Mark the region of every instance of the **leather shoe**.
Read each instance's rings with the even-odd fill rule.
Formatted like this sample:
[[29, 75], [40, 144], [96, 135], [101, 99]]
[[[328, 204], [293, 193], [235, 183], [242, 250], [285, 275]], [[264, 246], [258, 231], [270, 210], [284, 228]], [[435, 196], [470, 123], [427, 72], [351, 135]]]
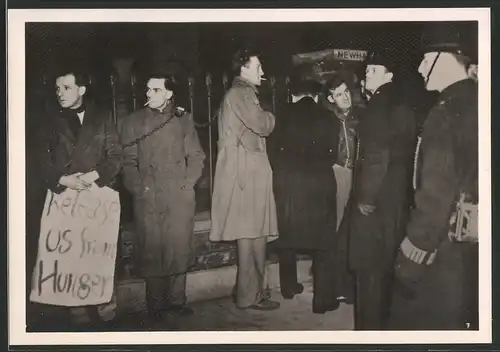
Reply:
[[247, 307], [236, 307], [243, 310], [248, 309], [267, 311], [278, 309], [280, 307], [280, 303], [275, 301], [269, 300], [271, 299], [262, 298], [261, 300]]
[[329, 311], [334, 311], [338, 309], [340, 305], [339, 301], [336, 298], [335, 302], [331, 303], [330, 305], [324, 306], [314, 305], [313, 303], [313, 307], [312, 309], [314, 314], [324, 314]]
[[352, 305], [354, 303], [352, 298], [348, 296], [339, 296], [338, 298], [337, 296], [337, 300], [338, 300], [340, 304], [342, 302], [348, 305]]
[[[271, 291], [266, 289], [262, 291], [261, 296], [262, 298], [267, 299], [271, 299]], [[236, 303], [237, 301], [237, 289], [235, 286], [232, 291], [231, 296], [233, 303]]]
[[282, 295], [284, 299], [293, 299], [293, 298], [296, 294], [300, 294], [303, 292], [304, 288], [303, 284], [297, 283], [293, 289], [293, 292], [283, 291], [282, 290]]

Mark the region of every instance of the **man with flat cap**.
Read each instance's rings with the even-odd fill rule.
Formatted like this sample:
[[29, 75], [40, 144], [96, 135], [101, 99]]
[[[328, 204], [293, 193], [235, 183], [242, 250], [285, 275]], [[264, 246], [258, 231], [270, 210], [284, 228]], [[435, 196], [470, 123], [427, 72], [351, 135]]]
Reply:
[[478, 329], [478, 281], [478, 244], [477, 210], [478, 196], [478, 97], [477, 85], [467, 74], [467, 67], [475, 53], [474, 45], [468, 48], [460, 36], [459, 28], [435, 24], [427, 38], [424, 57], [418, 70], [426, 81], [426, 89], [439, 91], [438, 99], [424, 123], [420, 151], [422, 166], [416, 170], [419, 180], [415, 196], [416, 204], [405, 232], [406, 236], [401, 244], [395, 267], [397, 281], [391, 312], [391, 328], [406, 330], [445, 330]]
[[349, 265], [355, 276], [356, 291], [355, 312], [355, 330], [383, 330], [386, 326], [389, 310], [392, 279], [392, 271], [399, 244], [402, 239], [402, 227], [406, 218], [409, 206], [408, 190], [411, 179], [411, 168], [416, 142], [416, 125], [412, 110], [406, 106], [398, 89], [392, 81], [396, 66], [394, 58], [395, 54], [387, 51], [371, 54], [367, 60], [365, 87], [372, 95], [359, 125], [359, 158], [357, 162], [354, 186], [354, 194], [356, 205], [351, 217], [351, 231], [349, 237]]

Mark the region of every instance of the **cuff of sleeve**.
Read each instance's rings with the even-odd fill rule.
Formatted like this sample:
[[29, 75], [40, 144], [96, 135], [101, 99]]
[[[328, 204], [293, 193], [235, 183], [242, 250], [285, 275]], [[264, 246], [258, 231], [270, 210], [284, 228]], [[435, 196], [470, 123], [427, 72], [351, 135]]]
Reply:
[[48, 180], [48, 188], [55, 193], [57, 193], [58, 194], [63, 192], [67, 187], [60, 184], [59, 182], [61, 178], [64, 174], [59, 174], [61, 175], [53, 176]]
[[402, 255], [409, 260], [417, 264], [422, 265], [428, 266], [432, 264], [435, 258], [437, 253], [437, 249], [432, 252], [430, 251], [426, 251], [418, 247], [412, 243], [407, 236], [402, 242], [400, 246], [400, 251]]
[[366, 185], [367, 180], [361, 180], [359, 189], [357, 190], [356, 194], [356, 198], [359, 204], [375, 205], [376, 193], [375, 191], [367, 187], [363, 187], [363, 183], [365, 183]]
[[359, 204], [370, 205], [374, 206], [375, 204], [375, 202], [373, 198], [364, 196], [358, 199], [358, 202]]
[[54, 193], [59, 194], [66, 190], [67, 187], [62, 185], [58, 183], [50, 188]]
[[96, 185], [101, 188], [108, 185], [108, 182], [107, 181], [102, 179], [103, 178], [100, 178], [95, 181], [95, 183]]

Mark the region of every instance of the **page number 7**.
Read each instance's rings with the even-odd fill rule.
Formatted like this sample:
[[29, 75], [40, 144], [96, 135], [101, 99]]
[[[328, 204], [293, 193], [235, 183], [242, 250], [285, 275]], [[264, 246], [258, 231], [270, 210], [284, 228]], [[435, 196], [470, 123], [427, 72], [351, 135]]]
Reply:
[[471, 325], [468, 321], [466, 324], [466, 328], [470, 328], [470, 324]]

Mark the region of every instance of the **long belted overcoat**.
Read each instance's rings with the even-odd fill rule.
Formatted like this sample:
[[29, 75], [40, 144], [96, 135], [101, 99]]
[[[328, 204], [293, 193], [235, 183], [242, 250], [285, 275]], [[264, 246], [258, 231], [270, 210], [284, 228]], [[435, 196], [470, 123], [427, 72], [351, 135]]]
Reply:
[[[170, 103], [162, 112], [148, 108], [141, 109], [126, 117], [120, 124], [121, 137], [124, 151], [123, 166], [124, 185], [133, 194], [134, 221], [137, 233], [137, 269], [140, 276], [147, 277], [172, 275], [186, 273], [195, 260], [194, 245], [195, 185], [200, 177], [204, 166], [205, 155], [196, 132], [192, 115], [188, 113], [176, 117], [176, 107]], [[168, 120], [164, 126], [146, 138], [133, 145], [127, 145], [154, 130]]]

